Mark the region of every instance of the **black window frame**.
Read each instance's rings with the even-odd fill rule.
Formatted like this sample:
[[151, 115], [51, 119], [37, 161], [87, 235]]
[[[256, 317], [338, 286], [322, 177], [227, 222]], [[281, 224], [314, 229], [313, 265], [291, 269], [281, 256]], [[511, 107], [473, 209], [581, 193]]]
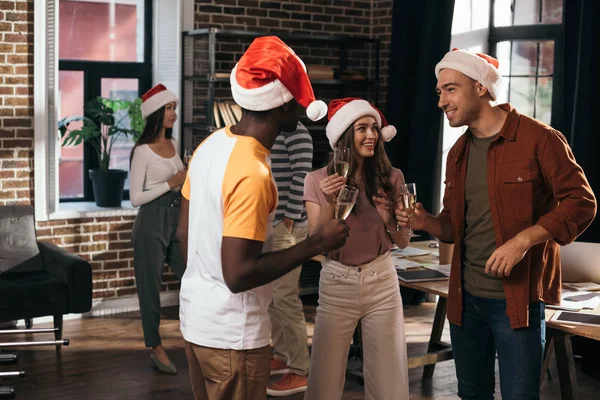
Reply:
[[[491, 0], [490, 5], [488, 46], [489, 54], [493, 57], [497, 57], [497, 44], [506, 41], [542, 41], [549, 40], [554, 41], [554, 66], [552, 88], [552, 112], [550, 125], [557, 127], [562, 126], [564, 118], [564, 99], [558, 94], [563, 93], [564, 85], [564, 52], [565, 34], [564, 30], [565, 20], [565, 0], [562, 1], [563, 5], [562, 19], [560, 24], [512, 25], [514, 26], [498, 27], [494, 26], [496, 0]], [[541, 16], [543, 0], [538, 0], [539, 4], [540, 16]], [[515, 3], [520, 0], [513, 0], [512, 6], [515, 10]], [[512, 44], [511, 46], [511, 59], [512, 57]]]
[[[58, 71], [78, 71], [83, 73], [83, 103], [87, 101], [101, 95], [101, 83], [103, 78], [138, 79], [138, 96], [144, 93], [152, 87], [152, 49], [153, 37], [152, 32], [153, 0], [144, 0], [144, 62], [121, 62], [77, 60], [59, 59], [58, 66]], [[91, 181], [87, 172], [90, 169], [99, 167], [99, 159], [92, 145], [84, 141], [83, 158], [83, 197], [67, 198], [62, 198], [59, 191], [59, 202], [95, 202]], [[129, 190], [124, 190], [124, 200], [129, 200]]]

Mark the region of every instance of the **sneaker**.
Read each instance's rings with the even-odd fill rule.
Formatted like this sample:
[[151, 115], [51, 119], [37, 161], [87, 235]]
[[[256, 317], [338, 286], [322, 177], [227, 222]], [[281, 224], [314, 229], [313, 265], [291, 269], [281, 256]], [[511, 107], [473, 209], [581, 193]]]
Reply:
[[305, 392], [307, 388], [308, 378], [305, 376], [301, 376], [291, 373], [285, 375], [278, 381], [267, 386], [267, 395], [275, 397], [282, 397], [291, 395], [303, 392]]
[[286, 374], [291, 372], [286, 363], [278, 359], [274, 358], [272, 358], [270, 362], [270, 375], [282, 374]]

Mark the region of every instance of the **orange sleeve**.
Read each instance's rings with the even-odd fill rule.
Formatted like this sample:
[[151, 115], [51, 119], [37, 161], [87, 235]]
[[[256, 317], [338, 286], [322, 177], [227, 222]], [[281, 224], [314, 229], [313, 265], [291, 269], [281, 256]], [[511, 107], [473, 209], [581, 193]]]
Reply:
[[229, 191], [225, 182], [223, 195], [224, 203], [224, 213], [223, 236], [254, 240], [264, 242], [266, 238], [267, 226], [269, 214], [276, 208], [276, 195], [269, 172], [265, 173], [258, 173], [242, 177], [239, 181], [230, 184], [231, 189]]

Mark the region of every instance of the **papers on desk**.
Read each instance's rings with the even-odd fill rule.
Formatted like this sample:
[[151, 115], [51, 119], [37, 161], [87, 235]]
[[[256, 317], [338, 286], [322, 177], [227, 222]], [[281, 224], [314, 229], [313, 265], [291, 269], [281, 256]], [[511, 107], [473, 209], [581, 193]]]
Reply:
[[572, 290], [577, 291], [600, 291], [600, 284], [593, 282], [563, 282], [562, 285], [563, 288]]
[[402, 257], [412, 257], [423, 256], [431, 253], [430, 252], [430, 251], [414, 247], [408, 246], [407, 248], [401, 249], [397, 248], [392, 250], [391, 252], [393, 256]]
[[600, 293], [596, 292], [578, 291], [563, 291], [561, 298], [561, 305], [547, 305], [548, 308], [573, 311], [578, 311], [584, 309], [595, 309], [600, 303]]

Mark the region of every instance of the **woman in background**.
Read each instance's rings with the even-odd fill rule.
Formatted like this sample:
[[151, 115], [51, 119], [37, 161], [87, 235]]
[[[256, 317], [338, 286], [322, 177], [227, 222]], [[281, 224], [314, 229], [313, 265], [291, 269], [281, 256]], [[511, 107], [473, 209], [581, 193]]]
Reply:
[[312, 352], [305, 400], [338, 400], [342, 398], [348, 354], [354, 331], [361, 320], [364, 361], [365, 399], [408, 399], [408, 373], [403, 312], [396, 271], [393, 265], [390, 251], [395, 244], [401, 248], [407, 247], [409, 241], [407, 229], [397, 229], [394, 213], [396, 200], [399, 196], [404, 179], [401, 171], [392, 167], [383, 147], [383, 141], [390, 141], [396, 133], [394, 126], [388, 126], [381, 112], [365, 100], [354, 98], [333, 100], [329, 106], [329, 121], [326, 128], [326, 133], [332, 148], [339, 147], [348, 148], [350, 152], [349, 172], [346, 179], [336, 174], [332, 161], [328, 166], [308, 174], [305, 181], [304, 198], [307, 210], [309, 234], [322, 224], [334, 218], [336, 196], [345, 184], [359, 189], [358, 199], [346, 220], [350, 232], [346, 244], [336, 252], [328, 254], [322, 264], [319, 288], [319, 301], [314, 330]]
[[183, 276], [185, 266], [176, 234], [181, 196], [180, 189], [184, 181], [186, 172], [179, 156], [177, 143], [172, 137], [172, 128], [177, 119], [176, 108], [179, 102], [175, 94], [159, 84], [142, 96], [143, 103], [141, 109], [146, 124], [142, 134], [132, 150], [130, 160], [130, 199], [133, 206], [140, 206], [133, 228], [132, 239], [134, 254], [134, 267], [145, 345], [153, 349], [150, 357], [152, 366], [166, 374], [177, 374], [177, 370], [169, 358], [162, 344], [159, 332], [160, 316], [160, 294], [163, 268], [166, 261], [179, 279]]

